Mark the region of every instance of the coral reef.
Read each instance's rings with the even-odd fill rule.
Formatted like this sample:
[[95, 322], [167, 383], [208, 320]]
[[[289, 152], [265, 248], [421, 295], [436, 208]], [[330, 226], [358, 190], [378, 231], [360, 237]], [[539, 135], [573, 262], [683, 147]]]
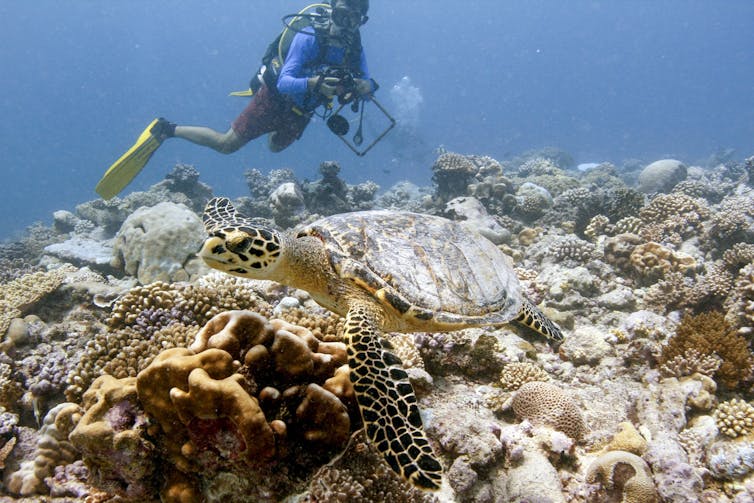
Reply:
[[[276, 493], [291, 483], [283, 474], [270, 476], [267, 464], [274, 459], [289, 464], [303, 476], [334, 451], [345, 446], [352, 431], [349, 410], [355, 411], [352, 392], [337, 371], [346, 361], [345, 347], [340, 343], [318, 341], [307, 329], [279, 320], [270, 320], [249, 311], [230, 311], [214, 316], [197, 334], [190, 348], [174, 348], [163, 351], [135, 378], [116, 379], [107, 375], [97, 379], [84, 395], [85, 415], [70, 437], [93, 472], [95, 486], [110, 493], [139, 498], [154, 498], [159, 487], [167, 501], [174, 501], [178, 494], [199, 496], [198, 473], [210, 481], [224, 473], [241, 481], [256, 476], [257, 495]], [[168, 461], [180, 474], [179, 478], [161, 480], [154, 466]]]
[[536, 381], [549, 381], [549, 376], [545, 370], [529, 362], [511, 362], [504, 367], [501, 373], [500, 384], [504, 390], [513, 391], [517, 390], [525, 383]]
[[49, 489], [45, 482], [45, 478], [52, 476], [56, 466], [63, 465], [74, 461], [76, 456], [75, 449], [68, 440], [69, 435], [80, 416], [80, 409], [77, 404], [67, 403], [61, 403], [49, 411], [45, 417], [43, 425], [40, 430], [36, 448], [31, 459], [22, 463], [20, 468], [11, 474], [8, 484], [8, 489], [13, 495], [28, 496], [49, 493]]
[[[679, 161], [603, 163], [578, 166], [562, 151], [545, 149], [506, 159], [438, 151], [430, 185], [399, 182], [378, 195], [375, 182], [350, 185], [336, 162], [323, 162], [316, 181], [298, 179], [296, 168], [245, 172], [249, 192], [238, 200], [239, 210], [286, 228], [332, 212], [384, 208], [446, 215], [479, 230], [512, 258], [526, 295], [566, 330], [566, 340], [556, 348], [505, 327], [486, 327], [446, 333], [385, 334], [386, 345], [402, 360], [420, 403], [425, 430], [444, 467], [445, 483], [438, 493], [419, 493], [401, 481], [362, 436], [341, 335], [344, 320], [321, 309], [306, 292], [195, 269], [190, 257], [203, 234], [195, 217], [212, 193], [194, 167], [180, 164], [150, 190], [54, 212], [50, 227], [35, 225], [16, 241], [0, 244], [0, 465], [5, 470], [0, 500], [96, 501], [471, 501], [539, 501], [589, 503], [620, 501], [742, 502], [754, 499], [754, 360], [749, 345], [754, 334], [754, 222], [751, 158], [739, 162], [723, 151], [701, 167]], [[119, 246], [120, 268], [111, 267], [113, 238], [129, 217], [161, 203], [176, 204], [194, 225], [143, 246], [153, 250], [150, 282], [139, 284], [139, 265]], [[136, 258], [137, 241], [125, 245]]]

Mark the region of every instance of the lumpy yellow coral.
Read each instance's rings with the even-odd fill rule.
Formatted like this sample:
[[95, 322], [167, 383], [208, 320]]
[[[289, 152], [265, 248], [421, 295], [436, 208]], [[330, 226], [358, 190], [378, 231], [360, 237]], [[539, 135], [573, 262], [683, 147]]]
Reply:
[[754, 406], [740, 399], [735, 398], [729, 401], [720, 403], [715, 412], [715, 418], [719, 431], [728, 436], [733, 438], [750, 434], [754, 428]]

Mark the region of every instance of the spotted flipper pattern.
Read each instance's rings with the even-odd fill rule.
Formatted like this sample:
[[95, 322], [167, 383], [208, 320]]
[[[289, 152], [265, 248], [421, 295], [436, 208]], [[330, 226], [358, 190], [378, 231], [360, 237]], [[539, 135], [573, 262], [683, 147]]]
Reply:
[[441, 485], [442, 467], [435, 457], [424, 432], [420, 414], [412, 387], [398, 357], [384, 349], [379, 336], [375, 318], [367, 306], [353, 306], [347, 314], [344, 330], [347, 346], [351, 380], [368, 437], [393, 470], [413, 485], [426, 490], [437, 490]]
[[528, 299], [524, 298], [518, 316], [512, 321], [530, 329], [557, 343], [561, 342], [564, 338], [560, 329], [550, 320]]

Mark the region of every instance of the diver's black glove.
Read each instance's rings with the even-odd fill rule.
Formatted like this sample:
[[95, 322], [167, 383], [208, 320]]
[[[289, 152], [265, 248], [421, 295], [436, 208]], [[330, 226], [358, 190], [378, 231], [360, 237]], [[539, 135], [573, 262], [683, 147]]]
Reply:
[[340, 82], [340, 78], [332, 77], [317, 76], [315, 77], [311, 77], [307, 79], [307, 85], [308, 89], [324, 96], [329, 99], [336, 95], [338, 91], [338, 85]]

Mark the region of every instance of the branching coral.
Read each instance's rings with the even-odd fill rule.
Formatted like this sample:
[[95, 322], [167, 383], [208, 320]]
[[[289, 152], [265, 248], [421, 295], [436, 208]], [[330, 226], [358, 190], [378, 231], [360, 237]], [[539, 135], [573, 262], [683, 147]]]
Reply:
[[720, 403], [716, 409], [714, 416], [720, 432], [730, 437], [735, 438], [739, 436], [745, 436], [750, 434], [754, 428], [754, 406], [740, 399], [733, 398], [732, 400]]
[[506, 365], [502, 370], [500, 380], [501, 385], [504, 390], [513, 391], [517, 390], [525, 383], [537, 381], [543, 382], [549, 380], [549, 376], [547, 372], [540, 367], [528, 362], [513, 362]]
[[716, 354], [723, 361], [715, 374], [716, 380], [729, 388], [733, 388], [742, 380], [750, 377], [754, 363], [754, 357], [745, 338], [737, 334], [735, 330], [726, 322], [722, 313], [717, 311], [712, 311], [695, 315], [686, 314], [677, 329], [675, 334], [663, 348], [659, 360], [660, 365], [672, 365], [676, 358], [688, 355], [687, 351], [694, 350], [700, 359]]
[[554, 257], [559, 261], [570, 259], [579, 262], [585, 263], [596, 257], [596, 250], [595, 245], [579, 238], [573, 235], [569, 235], [559, 239], [549, 247], [548, 254]]
[[716, 353], [705, 355], [700, 354], [697, 349], [691, 348], [686, 350], [683, 354], [677, 355], [660, 366], [660, 369], [664, 375], [675, 377], [680, 377], [689, 376], [697, 373], [712, 377], [718, 370], [722, 364], [722, 360]]
[[675, 240], [677, 235], [682, 239], [701, 233], [703, 221], [709, 217], [709, 209], [703, 201], [678, 193], [662, 194], [655, 197], [645, 206], [640, 210], [639, 215], [648, 226], [641, 232], [645, 239], [663, 242], [669, 239]]

